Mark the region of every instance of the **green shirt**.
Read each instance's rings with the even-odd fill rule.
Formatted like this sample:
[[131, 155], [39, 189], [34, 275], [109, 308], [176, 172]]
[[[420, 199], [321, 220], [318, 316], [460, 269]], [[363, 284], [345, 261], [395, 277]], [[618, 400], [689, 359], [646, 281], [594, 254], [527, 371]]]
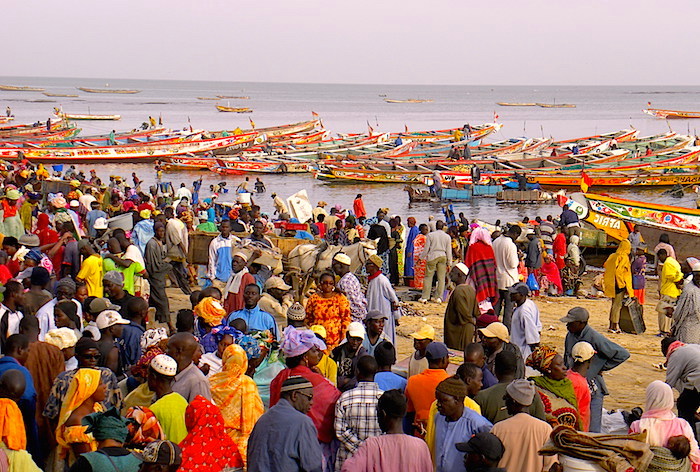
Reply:
[[185, 398], [176, 392], [173, 392], [162, 397], [150, 406], [151, 410], [157, 418], [162, 428], [167, 439], [177, 444], [181, 442], [187, 435], [187, 430], [185, 424], [185, 413], [188, 403]]

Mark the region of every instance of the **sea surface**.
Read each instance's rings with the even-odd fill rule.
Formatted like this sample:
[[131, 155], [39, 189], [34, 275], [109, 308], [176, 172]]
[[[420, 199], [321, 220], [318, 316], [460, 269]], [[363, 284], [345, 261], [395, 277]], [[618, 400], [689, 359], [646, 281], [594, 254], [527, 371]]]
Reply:
[[[640, 137], [670, 131], [696, 135], [700, 120], [658, 120], [641, 113], [649, 101], [656, 108], [700, 111], [700, 87], [634, 86], [426, 86], [315, 84], [130, 80], [18, 77], [0, 77], [0, 84], [44, 87], [48, 93], [79, 94], [77, 98], [46, 97], [40, 92], [0, 92], [0, 113], [10, 106], [18, 124], [47, 119], [55, 106], [69, 113], [121, 114], [122, 120], [114, 122], [78, 122], [83, 135], [105, 134], [113, 130], [124, 131], [138, 127], [151, 116], [162, 119], [165, 127], [180, 128], [191, 125], [196, 129], [218, 130], [250, 127], [249, 118], [260, 128], [310, 119], [312, 111], [318, 113], [327, 129], [337, 133], [366, 132], [369, 124], [376, 132], [393, 132], [448, 128], [494, 121], [494, 114], [504, 128], [487, 138], [487, 142], [522, 136], [561, 139], [581, 137], [633, 127], [640, 130]], [[410, 205], [402, 185], [384, 184], [329, 184], [314, 180], [311, 175], [251, 175], [251, 183], [259, 176], [267, 185], [268, 192], [255, 198], [265, 212], [272, 210], [272, 190], [285, 197], [305, 188], [313, 204], [319, 200], [349, 208], [356, 193], [362, 193], [368, 212], [373, 213], [378, 207], [389, 207], [390, 213], [425, 221], [429, 215], [440, 213], [440, 205], [427, 203]], [[494, 199], [483, 198], [453, 205], [455, 212], [464, 212], [465, 216], [493, 222], [497, 219], [508, 221], [561, 212], [556, 205], [538, 204], [516, 205], [497, 204]], [[694, 208], [695, 195], [689, 192], [682, 199], [662, 195], [663, 189], [649, 188], [645, 190], [625, 190], [603, 189], [607, 193], [634, 199]], [[209, 185], [225, 180], [232, 192], [244, 177], [204, 172], [167, 172], [164, 177], [176, 186], [203, 178], [203, 194], [207, 196]], [[134, 172], [148, 184], [156, 179], [151, 164], [121, 164], [77, 166], [87, 174], [93, 167], [104, 180], [113, 173], [128, 177]], [[495, 102], [535, 102], [576, 104], [576, 108], [552, 109], [536, 107], [501, 107]], [[84, 93], [75, 87], [130, 89], [142, 90], [139, 94], [124, 95]], [[250, 114], [221, 113], [215, 109], [216, 104], [253, 108]], [[407, 104], [385, 104], [384, 98], [400, 99], [417, 98], [434, 100], [429, 103]], [[217, 95], [246, 96], [250, 99], [200, 100], [196, 97], [213, 97]]]

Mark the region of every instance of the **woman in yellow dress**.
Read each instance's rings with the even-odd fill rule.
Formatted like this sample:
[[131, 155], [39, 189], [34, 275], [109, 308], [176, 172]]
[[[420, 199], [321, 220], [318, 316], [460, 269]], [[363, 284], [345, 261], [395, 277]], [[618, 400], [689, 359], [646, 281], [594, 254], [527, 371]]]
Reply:
[[97, 450], [97, 442], [91, 435], [86, 433], [87, 427], [82, 425], [82, 418], [94, 412], [104, 411], [101, 403], [106, 397], [106, 386], [101, 383], [101, 373], [98, 369], [82, 368], [77, 371], [71, 382], [60, 410], [58, 425], [56, 429], [56, 438], [58, 445], [56, 470], [62, 470], [61, 464], [69, 468], [80, 454]]
[[219, 407], [223, 417], [226, 432], [237, 445], [244, 462], [247, 458], [247, 446], [248, 438], [256, 422], [264, 412], [264, 406], [259, 394], [254, 380], [246, 375], [248, 368], [248, 358], [244, 349], [239, 344], [232, 344], [225, 349], [222, 358], [222, 370], [210, 377], [212, 400]]

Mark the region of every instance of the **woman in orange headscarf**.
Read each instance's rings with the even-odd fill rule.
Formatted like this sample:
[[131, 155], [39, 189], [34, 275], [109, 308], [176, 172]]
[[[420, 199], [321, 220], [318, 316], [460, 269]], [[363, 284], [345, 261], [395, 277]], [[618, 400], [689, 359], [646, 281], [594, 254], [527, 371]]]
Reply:
[[68, 466], [72, 465], [80, 454], [95, 451], [97, 447], [97, 442], [91, 434], [86, 433], [87, 427], [82, 425], [82, 418], [94, 412], [104, 411], [101, 403], [106, 397], [106, 386], [101, 383], [101, 371], [96, 369], [82, 368], [77, 371], [71, 382], [60, 410], [58, 425], [56, 429], [56, 439], [58, 443], [57, 460], [59, 464], [65, 461]]
[[258, 393], [257, 387], [253, 379], [245, 375], [248, 368], [248, 358], [243, 348], [237, 344], [232, 344], [225, 349], [222, 358], [222, 371], [211, 376], [210, 381], [213, 402], [219, 407], [223, 416], [226, 433], [236, 442], [244, 462], [247, 458], [247, 444], [248, 438], [255, 424], [264, 411], [264, 405]]
[[26, 434], [23, 418], [18, 406], [13, 400], [6, 398], [0, 398], [0, 454], [6, 456], [9, 470], [18, 470], [32, 472], [42, 470], [37, 467], [32, 458], [26, 450], [27, 443]]

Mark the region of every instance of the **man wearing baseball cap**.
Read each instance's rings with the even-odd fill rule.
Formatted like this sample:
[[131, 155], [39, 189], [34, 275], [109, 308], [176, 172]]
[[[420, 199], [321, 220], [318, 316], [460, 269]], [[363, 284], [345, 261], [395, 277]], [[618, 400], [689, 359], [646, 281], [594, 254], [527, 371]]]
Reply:
[[100, 351], [101, 357], [98, 365], [111, 369], [118, 378], [123, 374], [123, 368], [117, 345], [117, 340], [121, 338], [123, 331], [123, 326], [129, 324], [129, 321], [125, 319], [115, 310], [106, 310], [99, 314], [96, 320], [96, 325], [100, 332], [100, 338], [98, 345]]
[[589, 383], [586, 377], [589, 366], [590, 367], [592, 358], [596, 353], [591, 344], [585, 341], [582, 341], [575, 344], [572, 349], [573, 366], [567, 371], [567, 377], [571, 380], [576, 395], [579, 413], [581, 419], [583, 431], [588, 431], [590, 423], [590, 415], [591, 387], [595, 387]]
[[488, 432], [481, 432], [472, 436], [468, 442], [462, 442], [455, 445], [458, 451], [465, 453], [464, 462], [467, 471], [490, 472], [506, 472], [506, 469], [498, 468], [498, 465], [505, 451], [504, 446], [496, 436]]
[[582, 341], [588, 342], [596, 352], [591, 359], [591, 362], [586, 374], [587, 380], [595, 385], [595, 389], [592, 393], [591, 402], [590, 432], [601, 432], [601, 421], [604, 396], [609, 394], [602, 375], [605, 371], [611, 370], [627, 360], [630, 356], [629, 352], [624, 348], [606, 338], [588, 325], [589, 315], [588, 310], [582, 307], [573, 307], [560, 321], [565, 323], [568, 331], [565, 341], [565, 365], [569, 368], [574, 367], [573, 346]]
[[416, 430], [421, 434], [427, 423], [431, 406], [435, 400], [435, 389], [439, 383], [449, 376], [446, 369], [449, 364], [449, 353], [447, 348], [444, 343], [432, 341], [427, 347], [425, 356], [428, 362], [428, 369], [408, 379], [405, 393], [408, 400], [408, 412], [407, 419], [410, 420]]
[[426, 350], [428, 346], [435, 338], [435, 331], [433, 327], [427, 324], [425, 324], [417, 331], [409, 335], [413, 340], [413, 345], [415, 352], [408, 358], [408, 376], [409, 378], [422, 372], [429, 367], [426, 357]]
[[293, 295], [289, 292], [292, 287], [285, 283], [281, 277], [277, 276], [270, 276], [264, 284], [264, 292], [261, 296], [257, 306], [263, 311], [273, 315], [278, 323], [284, 322], [289, 308], [294, 302]]
[[368, 354], [362, 344], [366, 336], [364, 326], [358, 322], [351, 322], [348, 326], [345, 341], [336, 347], [331, 352], [331, 358], [338, 364], [337, 383], [338, 389], [343, 392], [353, 388], [357, 385], [357, 380], [355, 376], [357, 363], [360, 357]]
[[134, 453], [142, 462], [139, 472], [176, 472], [179, 468], [182, 462], [182, 452], [180, 448], [176, 443], [169, 440], [158, 440], [148, 444], [141, 453]]
[[529, 410], [537, 394], [533, 381], [522, 379], [517, 379], [507, 384], [505, 392], [505, 403], [508, 413], [511, 417], [495, 424], [490, 432], [499, 438], [504, 446], [505, 452], [498, 465], [506, 470], [525, 472], [539, 472], [549, 469], [555, 461], [553, 456], [540, 456], [538, 452], [549, 438], [553, 428], [547, 423], [530, 415]]
[[376, 310], [373, 310], [368, 313], [364, 323], [366, 332], [366, 335], [362, 344], [368, 355], [374, 356], [375, 347], [384, 340], [391, 342], [391, 341], [384, 331], [385, 322], [388, 320], [388, 316]]
[[519, 347], [523, 358], [526, 359], [532, 353], [532, 349], [539, 345], [542, 327], [539, 310], [533, 300], [529, 298], [529, 289], [526, 284], [520, 282], [515, 284], [508, 289], [511, 300], [515, 307], [513, 311], [510, 333], [512, 343]]
[[486, 356], [486, 365], [491, 373], [495, 373], [495, 361], [496, 355], [503, 351], [510, 351], [515, 355], [517, 363], [516, 378], [525, 378], [525, 367], [523, 357], [519, 347], [512, 343], [508, 329], [502, 322], [492, 322], [487, 327], [479, 329], [479, 334]]
[[334, 256], [331, 267], [334, 273], [341, 278], [336, 284], [336, 289], [347, 297], [350, 304], [351, 317], [352, 321], [364, 322], [367, 312], [367, 301], [359, 281], [355, 275], [350, 269], [351, 265], [351, 258], [347, 255], [343, 253], [339, 253]]

